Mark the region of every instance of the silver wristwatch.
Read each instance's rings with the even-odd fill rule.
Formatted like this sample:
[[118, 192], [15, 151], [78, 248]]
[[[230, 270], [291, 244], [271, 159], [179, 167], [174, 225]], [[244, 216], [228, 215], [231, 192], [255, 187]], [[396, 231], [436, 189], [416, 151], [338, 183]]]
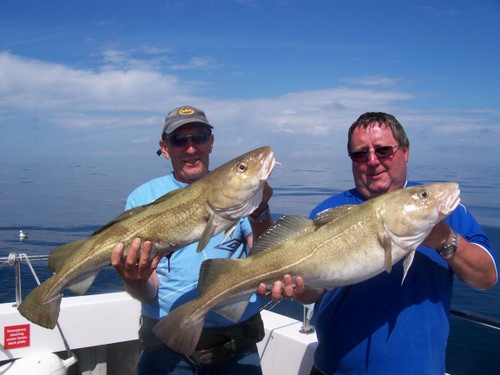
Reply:
[[458, 236], [456, 232], [452, 230], [452, 238], [451, 242], [445, 245], [442, 249], [438, 251], [441, 256], [445, 259], [448, 259], [452, 257], [456, 252], [458, 244]]

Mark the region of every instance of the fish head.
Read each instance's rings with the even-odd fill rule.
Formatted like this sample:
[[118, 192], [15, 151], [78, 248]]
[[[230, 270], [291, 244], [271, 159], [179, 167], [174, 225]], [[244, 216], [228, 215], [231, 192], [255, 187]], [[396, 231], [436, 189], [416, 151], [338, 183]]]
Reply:
[[247, 216], [255, 210], [261, 202], [265, 183], [270, 175], [276, 163], [271, 147], [265, 146], [246, 153], [230, 161], [219, 167], [210, 173], [210, 192], [207, 197], [207, 201], [211, 208], [221, 216], [231, 220]]
[[376, 199], [382, 198], [383, 202], [377, 209], [378, 214], [382, 219], [385, 230], [388, 231], [393, 241], [400, 247], [407, 250], [413, 250], [425, 239], [435, 225], [440, 221], [453, 212], [460, 202], [460, 195], [459, 184], [452, 182], [443, 182], [441, 183], [432, 183], [414, 186], [398, 190], [384, 195]]

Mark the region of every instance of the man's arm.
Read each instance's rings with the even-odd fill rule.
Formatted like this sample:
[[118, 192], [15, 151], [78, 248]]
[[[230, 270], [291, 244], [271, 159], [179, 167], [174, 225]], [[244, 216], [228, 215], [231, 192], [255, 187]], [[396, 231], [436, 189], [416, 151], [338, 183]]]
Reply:
[[[486, 250], [479, 246], [470, 242], [459, 234], [457, 232], [458, 238], [457, 249], [454, 255], [450, 258], [446, 259], [450, 267], [460, 280], [472, 287], [480, 289], [488, 289], [493, 287], [497, 281], [497, 272], [494, 260]], [[449, 225], [444, 220], [436, 225], [423, 243], [424, 245], [438, 250], [451, 243], [453, 232]]]

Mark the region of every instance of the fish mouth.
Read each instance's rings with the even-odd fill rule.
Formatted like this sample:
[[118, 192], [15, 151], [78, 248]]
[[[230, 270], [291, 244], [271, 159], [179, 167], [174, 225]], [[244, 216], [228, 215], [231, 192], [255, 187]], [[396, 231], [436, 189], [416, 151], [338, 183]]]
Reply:
[[276, 164], [276, 160], [275, 160], [273, 151], [270, 151], [263, 161], [262, 166], [257, 176], [257, 177], [260, 181], [264, 181], [267, 180], [273, 169]]
[[438, 211], [440, 214], [447, 215], [451, 212], [457, 208], [461, 201], [460, 196], [460, 190], [456, 184], [456, 190], [451, 193], [448, 198], [443, 201], [438, 207]]

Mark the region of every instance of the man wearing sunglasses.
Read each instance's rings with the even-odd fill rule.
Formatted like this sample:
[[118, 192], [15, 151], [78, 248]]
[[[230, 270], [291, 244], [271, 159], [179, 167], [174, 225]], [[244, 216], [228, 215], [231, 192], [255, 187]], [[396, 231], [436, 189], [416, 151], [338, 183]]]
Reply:
[[[170, 258], [155, 257], [152, 261], [148, 261], [151, 244], [146, 241], [140, 254], [141, 240], [137, 239], [131, 244], [126, 261], [122, 263], [123, 245], [117, 245], [112, 255], [112, 264], [124, 280], [128, 293], [142, 302], [141, 325], [139, 336], [143, 346], [138, 366], [138, 374], [249, 374], [262, 374], [256, 343], [264, 337], [263, 325], [259, 312], [262, 306], [261, 296], [253, 296], [240, 322], [235, 324], [215, 313], [209, 313], [200, 340], [201, 348], [188, 358], [166, 347], [152, 332], [152, 327], [181, 301], [185, 302], [196, 297], [195, 292], [201, 263], [208, 258], [242, 258], [247, 256], [255, 237], [263, 233], [272, 223], [268, 202], [272, 195], [272, 189], [266, 184], [261, 205], [246, 219], [241, 219], [230, 237], [222, 243], [224, 232], [212, 239], [202, 252], [196, 253], [196, 243], [174, 252]], [[126, 209], [147, 204], [170, 191], [187, 186], [209, 173], [209, 158], [214, 142], [213, 127], [202, 110], [189, 106], [175, 108], [167, 114], [157, 154], [171, 161], [173, 171], [169, 175], [160, 177], [143, 184], [131, 193], [127, 200]]]
[[[318, 340], [312, 374], [445, 374], [445, 352], [449, 328], [449, 313], [454, 275], [470, 286], [480, 289], [492, 288], [497, 280], [497, 272], [491, 242], [476, 221], [462, 204], [451, 215], [437, 225], [418, 249], [413, 262], [403, 283], [403, 260], [393, 266], [391, 273], [383, 273], [364, 282], [330, 291], [304, 289], [304, 279], [297, 277], [293, 281], [289, 274], [274, 285], [272, 292], [273, 299], [278, 300], [284, 297], [293, 297], [304, 303], [315, 303], [314, 317]], [[349, 128], [347, 150], [351, 159], [355, 188], [328, 198], [311, 211], [310, 218], [328, 208], [349, 204], [359, 204], [388, 192], [418, 184], [407, 180], [407, 164], [409, 157], [409, 141], [402, 126], [393, 115], [382, 113], [365, 113]], [[263, 293], [261, 284], [258, 293]]]

